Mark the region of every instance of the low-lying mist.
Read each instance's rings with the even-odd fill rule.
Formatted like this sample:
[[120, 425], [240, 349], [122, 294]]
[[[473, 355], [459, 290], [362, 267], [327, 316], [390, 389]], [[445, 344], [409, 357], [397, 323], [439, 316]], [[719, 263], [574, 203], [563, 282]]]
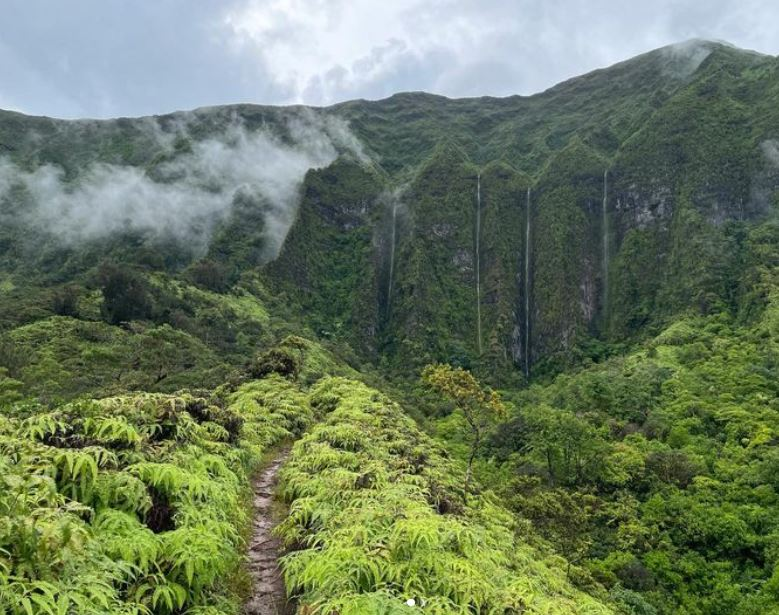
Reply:
[[[257, 231], [264, 233], [269, 258], [277, 254], [294, 219], [301, 185], [307, 171], [329, 165], [340, 153], [348, 152], [361, 159], [365, 157], [359, 143], [341, 119], [302, 112], [287, 120], [285, 139], [266, 128], [255, 131], [248, 130], [240, 118], [234, 117], [219, 135], [198, 141], [189, 138], [188, 121], [178, 123], [174, 135], [159, 128], [157, 142], [163, 160], [147, 169], [133, 166], [101, 163], [90, 164], [69, 181], [63, 168], [54, 164], [44, 164], [27, 171], [6, 157], [0, 157], [0, 215], [8, 202], [17, 203], [13, 209], [25, 224], [50, 233], [66, 244], [104, 237], [117, 232], [142, 232], [187, 242], [197, 251], [206, 247], [215, 227], [229, 216], [236, 198], [249, 199], [263, 210], [264, 228]], [[191, 145], [182, 153], [174, 152], [173, 143], [177, 137], [187, 138]]]
[[665, 74], [676, 79], [685, 80], [692, 75], [712, 52], [712, 42], [699, 39], [692, 39], [662, 48], [661, 53], [667, 61], [662, 70]]

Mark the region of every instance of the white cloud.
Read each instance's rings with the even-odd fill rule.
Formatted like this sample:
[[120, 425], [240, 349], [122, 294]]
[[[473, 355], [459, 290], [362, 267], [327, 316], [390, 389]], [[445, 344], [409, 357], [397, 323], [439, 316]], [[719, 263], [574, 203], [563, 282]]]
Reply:
[[[0, 204], [5, 197], [29, 199], [31, 207], [23, 210], [28, 223], [47, 230], [68, 243], [105, 236], [118, 231], [142, 231], [187, 241], [197, 250], [206, 246], [215, 225], [229, 216], [236, 198], [250, 198], [264, 214], [268, 259], [276, 255], [293, 221], [298, 202], [298, 192], [307, 170], [329, 165], [341, 151], [350, 151], [358, 157], [364, 157], [360, 144], [341, 120], [303, 112], [288, 122], [291, 144], [266, 131], [249, 132], [237, 119], [218, 137], [195, 142], [190, 152], [175, 157], [154, 168], [153, 176], [138, 167], [96, 163], [84, 169], [74, 181], [67, 182], [62, 167], [48, 164], [26, 171], [4, 158], [0, 158]], [[173, 135], [164, 133], [156, 126], [159, 147], [172, 153]], [[179, 128], [186, 131], [186, 120]], [[20, 189], [21, 193], [12, 194], [14, 188]]]
[[[401, 50], [413, 50], [414, 46], [409, 39], [405, 11], [417, 4], [419, 0], [396, 0], [392, 2], [373, 2], [369, 0], [253, 0], [228, 10], [223, 19], [228, 37], [237, 48], [256, 52], [261, 55], [263, 64], [275, 79], [288, 87], [293, 94], [293, 102], [321, 103], [330, 101], [339, 95], [329, 87], [333, 85], [348, 89], [359, 85], [360, 81], [377, 77], [393, 54]], [[303, 100], [303, 92], [318, 96], [320, 100]]]
[[284, 84], [290, 102], [322, 104], [359, 96], [380, 97], [401, 89], [422, 89], [453, 96], [491, 94], [533, 93], [574, 75], [624, 59], [643, 51], [695, 37], [727, 39], [737, 44], [779, 51], [773, 28], [779, 24], [779, 6], [764, 0], [748, 0], [737, 5], [726, 0], [712, 2], [661, 0], [651, 6], [637, 2], [629, 6], [615, 0], [570, 0], [562, 4], [537, 0], [398, 0], [390, 3], [373, 0], [247, 0], [235, 4], [224, 16], [225, 34], [247, 53], [255, 53], [274, 80]]
[[399, 91], [422, 90], [453, 96], [527, 94], [543, 90], [566, 78], [623, 60], [650, 49], [693, 38], [726, 40], [738, 46], [774, 54], [779, 53], [779, 3], [771, 0], [657, 0], [653, 3], [619, 0], [262, 0], [171, 0], [143, 3], [115, 3], [98, 0], [48, 4], [45, 13], [31, 0], [7, 0], [14, 19], [0, 21], [0, 89], [25, 111], [66, 117], [134, 115], [234, 102], [325, 104], [357, 97], [380, 98]]

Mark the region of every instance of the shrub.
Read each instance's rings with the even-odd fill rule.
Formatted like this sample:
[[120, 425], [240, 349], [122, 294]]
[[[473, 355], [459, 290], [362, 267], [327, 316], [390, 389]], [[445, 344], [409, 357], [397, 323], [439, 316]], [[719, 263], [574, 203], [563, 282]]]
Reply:
[[272, 373], [275, 373], [288, 378], [297, 379], [300, 369], [300, 365], [299, 360], [292, 351], [282, 347], [277, 347], [264, 352], [253, 361], [249, 368], [249, 373], [252, 378], [262, 378]]

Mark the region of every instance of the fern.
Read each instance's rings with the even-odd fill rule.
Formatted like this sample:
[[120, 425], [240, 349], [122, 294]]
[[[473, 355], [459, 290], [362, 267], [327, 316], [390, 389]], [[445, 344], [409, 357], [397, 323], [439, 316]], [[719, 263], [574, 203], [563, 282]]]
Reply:
[[213, 527], [196, 527], [182, 528], [165, 534], [162, 541], [163, 547], [163, 559], [169, 571], [168, 577], [187, 588], [197, 597], [206, 589], [212, 586], [226, 571], [231, 562], [225, 560], [224, 554], [231, 551], [231, 546]]
[[[296, 443], [290, 459], [281, 472], [281, 491], [290, 501], [288, 516], [275, 530], [286, 543], [298, 547], [281, 561], [288, 589], [300, 596], [303, 613], [410, 613], [424, 605], [420, 612], [450, 614], [565, 613], [583, 615], [595, 604], [605, 614], [611, 610], [574, 589], [567, 581], [563, 567], [547, 565], [538, 552], [528, 560], [514, 557], [533, 549], [517, 542], [513, 532], [511, 515], [494, 504], [487, 495], [466, 500], [460, 486], [464, 478], [462, 471], [442, 455], [441, 450], [390, 402], [361, 383], [333, 377], [317, 384], [311, 392], [311, 406], [327, 408], [327, 418]], [[432, 505], [441, 500], [460, 502], [461, 514], [441, 515]]]
[[145, 574], [150, 572], [155, 566], [162, 552], [162, 546], [158, 537], [141, 523], [136, 517], [126, 512], [108, 509], [97, 515], [93, 527], [105, 553], [113, 559], [122, 561], [136, 567], [138, 571]]
[[143, 439], [137, 428], [124, 417], [120, 416], [114, 416], [112, 417], [90, 417], [85, 420], [83, 424], [83, 428], [84, 434], [101, 442], [117, 446], [116, 445], [137, 447], [143, 440]]
[[156, 613], [173, 613], [183, 608], [187, 601], [187, 590], [179, 584], [168, 581], [164, 575], [160, 574], [148, 575], [138, 586], [135, 591], [134, 598], [137, 602], [147, 605]]
[[[70, 404], [50, 412], [30, 407], [24, 419], [0, 417], [0, 612], [12, 615], [48, 614], [65, 615], [188, 613], [199, 615], [237, 612], [237, 597], [228, 577], [239, 564], [248, 514], [244, 506], [250, 471], [258, 464], [266, 449], [308, 422], [311, 413], [302, 394], [286, 382], [275, 381], [243, 387], [234, 394], [245, 401], [247, 416], [242, 420], [234, 403], [230, 409], [203, 407], [207, 402], [187, 395], [138, 394]], [[186, 409], [196, 406], [210, 419], [199, 424]]]
[[118, 460], [116, 454], [101, 447], [92, 446], [81, 449], [64, 450], [57, 453], [54, 458], [54, 464], [58, 471], [58, 481], [64, 492], [74, 499], [78, 499], [84, 502], [90, 502], [100, 468], [116, 467]]
[[43, 414], [36, 414], [24, 420], [20, 429], [20, 435], [37, 440], [43, 440], [65, 430], [66, 424], [60, 412], [51, 412]]
[[97, 509], [110, 508], [122, 511], [143, 514], [147, 513], [152, 507], [152, 502], [145, 484], [136, 476], [126, 471], [117, 471], [113, 472], [99, 472], [95, 488], [95, 505]]

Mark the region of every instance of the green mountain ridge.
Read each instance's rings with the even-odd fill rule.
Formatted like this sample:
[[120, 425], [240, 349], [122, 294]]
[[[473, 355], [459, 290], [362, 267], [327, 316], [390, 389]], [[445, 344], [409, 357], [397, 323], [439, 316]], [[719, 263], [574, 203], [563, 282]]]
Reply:
[[[770, 127], [776, 108], [764, 103], [775, 93], [776, 60], [712, 43], [695, 42], [662, 49], [568, 81], [535, 96], [452, 100], [424, 94], [400, 94], [377, 102], [353, 101], [310, 112], [343, 118], [370, 158], [376, 174], [372, 210], [358, 214], [353, 224], [367, 226], [362, 245], [373, 251], [360, 295], [370, 298], [369, 321], [351, 325], [348, 340], [372, 357], [387, 353], [392, 362], [396, 339], [432, 348], [422, 332], [385, 318], [388, 313], [418, 321], [415, 309], [388, 309], [386, 296], [388, 221], [376, 195], [384, 191], [402, 196], [406, 224], [394, 247], [400, 255], [417, 254], [437, 272], [404, 270], [407, 259], [400, 258], [392, 276], [397, 301], [434, 279], [442, 297], [436, 309], [446, 320], [460, 314], [453, 336], [427, 335], [452, 339], [431, 358], [465, 360], [503, 369], [513, 363], [524, 369], [522, 344], [530, 340], [529, 363], [545, 363], [588, 337], [620, 339], [707, 296], [723, 301], [723, 287], [738, 281], [694, 270], [687, 244], [676, 239], [690, 234], [711, 245], [732, 243], [732, 223], [766, 218], [775, 199], [777, 174], [759, 148], [775, 136]], [[68, 182], [89, 164], [137, 165], [153, 178], [156, 169], [237, 121], [248, 130], [278, 130], [282, 140], [289, 138], [289, 121], [302, 110], [239, 105], [136, 120], [65, 122], [5, 114], [0, 125], [0, 141], [18, 165], [54, 164], [62, 166]], [[485, 181], [484, 216], [497, 216], [507, 237], [486, 236], [480, 274], [490, 286], [477, 303], [497, 303], [498, 309], [485, 306], [484, 333], [497, 339], [475, 339], [476, 298], [467, 299], [476, 273], [458, 272], [456, 262], [474, 261], [476, 174], [493, 160], [530, 176], [523, 180]], [[238, 268], [267, 259], [248, 255], [262, 250], [255, 239], [237, 237], [240, 228], [264, 223], [250, 208], [233, 208], [209, 250]], [[339, 227], [338, 203], [320, 205], [317, 213], [307, 211], [317, 172], [310, 171], [300, 191], [302, 202], [291, 233], [304, 253], [310, 224]], [[420, 208], [428, 197], [443, 208], [459, 230], [456, 236], [441, 237], [440, 247], [418, 243], [435, 215]], [[291, 270], [283, 271], [285, 258], [295, 259], [292, 239], [270, 271], [275, 285], [298, 284]], [[326, 273], [308, 284], [322, 305], [342, 305], [346, 298], [326, 291], [332, 280]], [[452, 194], [425, 195], [433, 163], [445, 182], [462, 177]], [[522, 230], [527, 187], [531, 187], [531, 247], [526, 251]], [[460, 162], [441, 160], [443, 143], [453, 146], [471, 170], [448, 168]], [[518, 288], [515, 280], [523, 276], [525, 253], [530, 258], [532, 283]], [[527, 332], [523, 313], [525, 287], [530, 293], [531, 329]], [[721, 251], [715, 249], [720, 271], [735, 267]], [[693, 74], [678, 74], [679, 64], [701, 61]], [[353, 174], [336, 178], [348, 193]], [[171, 256], [183, 266], [192, 258], [180, 253]], [[27, 145], [18, 132], [37, 135]], [[604, 202], [604, 172], [609, 172], [605, 208]], [[576, 294], [580, 306], [565, 305]], [[231, 256], [240, 242], [245, 252]], [[161, 149], [161, 138], [173, 143]]]

